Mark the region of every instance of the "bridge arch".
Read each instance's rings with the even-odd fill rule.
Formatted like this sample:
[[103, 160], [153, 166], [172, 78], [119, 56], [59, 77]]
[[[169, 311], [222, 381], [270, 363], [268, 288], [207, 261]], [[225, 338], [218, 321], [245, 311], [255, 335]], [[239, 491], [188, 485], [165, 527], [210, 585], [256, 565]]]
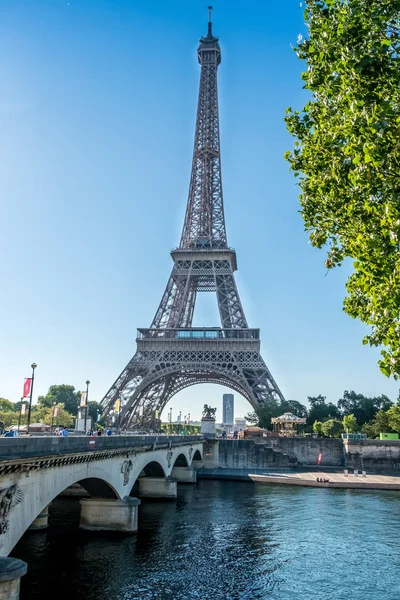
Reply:
[[[98, 478], [94, 477], [91, 477], [75, 482], [82, 486], [90, 495], [92, 497], [98, 497], [116, 499], [120, 499], [119, 495], [116, 491], [108, 482], [103, 479]], [[61, 493], [66, 490], [62, 490]]]
[[142, 473], [143, 473], [147, 476], [154, 477], [165, 477], [166, 475], [165, 471], [161, 464], [158, 462], [154, 460], [150, 462], [143, 468]]
[[0, 555], [7, 556], [29, 527], [35, 520], [53, 500], [73, 484], [78, 483], [93, 497], [100, 497], [121, 500], [123, 494], [118, 491], [118, 481], [113, 472], [92, 463], [93, 464], [66, 465], [60, 469], [52, 468], [35, 471], [18, 481], [10, 477], [9, 481], [2, 481], [2, 485], [13, 486], [17, 489], [13, 502], [17, 504], [13, 507], [7, 529], [0, 537]]
[[29, 527], [55, 498], [74, 484], [78, 484], [87, 491], [90, 497], [122, 500], [128, 496], [139, 476], [143, 472], [149, 476], [164, 478], [170, 476], [174, 465], [179, 456], [183, 455], [188, 465], [192, 462], [192, 456], [196, 449], [202, 447], [202, 441], [185, 442], [174, 445], [166, 443], [163, 437], [158, 439], [150, 450], [136, 451], [130, 448], [125, 451], [118, 448], [108, 452], [101, 452], [98, 457], [90, 451], [80, 455], [73, 454], [51, 459], [39, 457], [27, 465], [23, 464], [11, 472], [4, 471], [1, 477], [1, 491], [7, 492], [7, 497], [3, 504], [3, 514], [7, 501], [8, 510], [0, 520], [3, 531], [0, 530], [0, 556], [7, 556], [18, 541]]
[[192, 462], [201, 461], [203, 460], [203, 458], [200, 451], [197, 449], [194, 453], [192, 460]]
[[174, 462], [173, 467], [187, 467], [189, 466], [189, 462], [185, 454], [182, 453], [178, 455]]

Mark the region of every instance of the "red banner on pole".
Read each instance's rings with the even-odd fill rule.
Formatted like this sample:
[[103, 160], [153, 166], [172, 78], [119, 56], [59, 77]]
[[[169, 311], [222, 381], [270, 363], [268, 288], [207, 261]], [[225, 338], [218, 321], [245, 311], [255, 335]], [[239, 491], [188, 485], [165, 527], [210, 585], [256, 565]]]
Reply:
[[322, 453], [319, 453], [317, 461], [317, 464], [320, 465], [322, 460]]
[[23, 388], [23, 397], [29, 397], [31, 389], [32, 378], [25, 378], [25, 380]]
[[53, 417], [57, 417], [58, 415], [58, 407], [54, 407], [53, 412]]

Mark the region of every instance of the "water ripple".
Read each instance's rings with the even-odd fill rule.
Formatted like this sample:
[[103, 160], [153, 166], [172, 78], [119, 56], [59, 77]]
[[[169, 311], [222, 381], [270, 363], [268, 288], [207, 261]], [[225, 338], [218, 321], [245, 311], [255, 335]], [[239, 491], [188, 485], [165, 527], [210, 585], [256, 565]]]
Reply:
[[93, 534], [78, 530], [79, 506], [74, 500], [55, 500], [51, 515], [51, 526], [46, 532], [27, 532], [12, 554], [28, 561], [29, 569], [23, 580], [21, 600], [54, 598], [56, 589], [76, 600], [97, 600], [101, 598], [120, 600], [283, 600], [294, 598], [320, 600], [361, 600], [400, 599], [399, 571], [400, 567], [400, 496], [394, 492], [383, 492], [274, 487], [238, 482], [203, 481], [195, 486], [180, 486], [178, 503], [146, 502], [140, 506], [139, 518], [140, 528], [137, 536], [127, 537]]

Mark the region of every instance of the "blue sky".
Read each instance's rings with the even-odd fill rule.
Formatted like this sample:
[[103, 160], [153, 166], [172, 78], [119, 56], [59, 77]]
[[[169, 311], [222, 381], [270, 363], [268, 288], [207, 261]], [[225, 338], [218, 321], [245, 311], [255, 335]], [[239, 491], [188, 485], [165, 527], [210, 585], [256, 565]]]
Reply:
[[[0, 122], [2, 143], [0, 148], [1, 260], [0, 330], [1, 334], [0, 395], [17, 402], [32, 361], [37, 361], [35, 394], [43, 394], [52, 383], [69, 383], [82, 390], [86, 379], [91, 379], [91, 399], [100, 400], [135, 351], [136, 327], [149, 327], [173, 264], [168, 251], [179, 243], [189, 181], [199, 75], [196, 53], [198, 38], [206, 32], [206, 3], [199, 0], [70, 0], [3, 0], [0, 5]], [[282, 120], [287, 106], [301, 107], [306, 99], [299, 76], [303, 67], [290, 47], [305, 29], [298, 0], [280, 2], [221, 0], [214, 3], [214, 33], [220, 36], [222, 55], [219, 79], [223, 181], [228, 238], [238, 254], [238, 286], [250, 326], [261, 328], [263, 356], [286, 397], [306, 403], [307, 396], [322, 393], [335, 402], [346, 388], [366, 394], [386, 393], [395, 400], [399, 385], [381, 375], [377, 365], [379, 351], [361, 345], [365, 328], [342, 312], [345, 281], [351, 269], [350, 263], [326, 275], [323, 253], [310, 247], [298, 210], [298, 190], [282, 154], [293, 145]], [[170, 401], [174, 411], [198, 417], [204, 402], [216, 406], [221, 416], [222, 386], [196, 386], [182, 391]], [[196, 325], [218, 325], [215, 298], [202, 295], [195, 315]], [[235, 393], [237, 417], [250, 410], [249, 404]]]

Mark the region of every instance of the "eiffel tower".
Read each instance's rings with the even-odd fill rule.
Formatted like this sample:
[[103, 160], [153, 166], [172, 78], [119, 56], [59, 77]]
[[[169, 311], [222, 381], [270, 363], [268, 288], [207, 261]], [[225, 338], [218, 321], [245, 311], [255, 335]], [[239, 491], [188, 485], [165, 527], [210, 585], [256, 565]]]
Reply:
[[[208, 34], [200, 39], [198, 58], [201, 68], [193, 158], [186, 214], [179, 247], [171, 251], [173, 263], [172, 272], [150, 328], [138, 329], [136, 353], [113, 384], [101, 402], [104, 417], [109, 419], [116, 409], [116, 402], [120, 400], [120, 427], [149, 427], [161, 413], [170, 398], [179, 391], [189, 386], [201, 383], [217, 383], [232, 388], [244, 396], [254, 408], [273, 400], [284, 401], [283, 396], [261, 356], [259, 329], [249, 329], [234, 278], [234, 272], [237, 268], [236, 253], [227, 243], [222, 190], [218, 104], [217, 71], [221, 61], [221, 52], [217, 37], [212, 32], [212, 7], [209, 7]], [[221, 327], [199, 328], [192, 326], [196, 297], [199, 292], [216, 292]]]

